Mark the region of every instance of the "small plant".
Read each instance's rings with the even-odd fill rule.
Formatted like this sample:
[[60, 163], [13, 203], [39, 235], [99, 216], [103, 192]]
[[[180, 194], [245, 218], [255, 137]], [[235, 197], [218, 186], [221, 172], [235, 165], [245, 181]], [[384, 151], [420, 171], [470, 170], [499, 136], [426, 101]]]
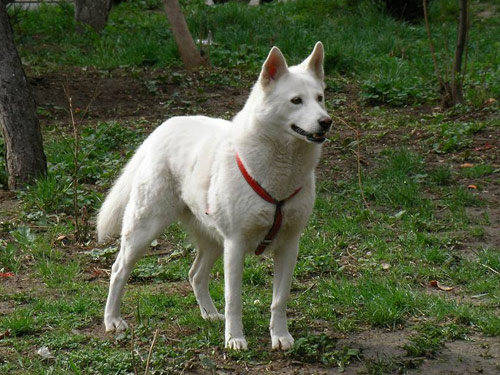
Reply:
[[452, 172], [449, 166], [440, 166], [430, 172], [429, 175], [431, 181], [435, 184], [439, 186], [444, 186], [449, 185], [452, 181]]
[[402, 78], [385, 78], [381, 77], [377, 80], [367, 80], [363, 81], [361, 86], [362, 90], [361, 96], [365, 103], [369, 105], [388, 105], [396, 107], [405, 106], [411, 104], [417, 104], [426, 102], [433, 97], [429, 95], [428, 84], [421, 82], [415, 82], [413, 85]]
[[434, 141], [433, 148], [436, 153], [448, 153], [460, 150], [471, 145], [472, 142], [471, 135], [475, 134], [482, 130], [485, 126], [485, 124], [480, 122], [454, 122], [450, 123], [446, 122], [446, 123], [441, 124], [439, 131], [433, 139]]
[[110, 247], [107, 247], [102, 249], [98, 248], [95, 248], [87, 252], [86, 254], [90, 255], [90, 256], [94, 261], [110, 259], [111, 258], [115, 255], [118, 250], [118, 248], [114, 246]]
[[25, 335], [29, 335], [35, 333], [37, 329], [36, 321], [33, 315], [33, 312], [27, 309], [19, 309], [6, 316], [0, 320], [0, 326], [3, 331], [8, 330], [11, 335], [18, 337]]
[[3, 272], [9, 272], [18, 273], [22, 265], [23, 252], [19, 248], [19, 247], [12, 243], [7, 243], [4, 241], [0, 241], [0, 270], [3, 269]]
[[488, 164], [478, 164], [480, 165], [475, 165], [469, 168], [463, 168], [460, 173], [463, 176], [469, 178], [479, 178], [485, 176], [491, 175], [497, 171], [492, 165]]
[[307, 363], [321, 363], [325, 365], [336, 365], [342, 369], [354, 359], [360, 358], [360, 350], [346, 347], [340, 349], [336, 349], [336, 341], [324, 334], [319, 335], [309, 335], [302, 337], [295, 341], [293, 348], [288, 353], [293, 359]]
[[444, 347], [446, 340], [463, 339], [465, 334], [464, 329], [454, 324], [443, 326], [437, 326], [429, 324], [418, 327], [418, 333], [410, 337], [409, 342], [403, 346], [409, 356], [421, 357], [423, 356], [433, 358], [440, 349]]

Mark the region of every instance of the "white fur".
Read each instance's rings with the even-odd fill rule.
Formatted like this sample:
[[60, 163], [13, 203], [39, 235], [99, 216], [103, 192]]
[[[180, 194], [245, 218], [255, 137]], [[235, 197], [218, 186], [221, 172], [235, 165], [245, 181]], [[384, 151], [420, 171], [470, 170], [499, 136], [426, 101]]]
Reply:
[[[241, 290], [244, 257], [255, 250], [272, 225], [275, 206], [265, 201], [252, 190], [239, 171], [235, 159], [235, 153], [239, 154], [249, 173], [276, 199], [281, 200], [291, 195], [300, 186], [301, 191], [283, 205], [283, 226], [266, 251], [272, 253], [274, 260], [274, 280], [270, 327], [272, 348], [286, 350], [292, 347], [294, 341], [287, 328], [286, 307], [298, 251], [299, 238], [311, 212], [315, 197], [314, 171], [320, 155], [321, 145], [307, 140], [304, 136], [292, 130], [291, 125], [295, 124], [311, 134], [321, 132], [318, 120], [327, 117], [323, 101], [318, 101], [319, 95], [323, 95], [323, 46], [318, 41], [311, 56], [300, 65], [288, 68], [279, 48], [273, 47], [242, 111], [237, 114], [232, 122], [200, 116], [176, 117], [165, 122], [146, 139], [126, 167], [107, 197], [99, 213], [97, 224], [98, 238], [102, 241], [121, 232], [121, 249], [113, 266], [104, 320], [106, 331], [127, 329], [127, 325], [120, 315], [120, 306], [125, 284], [134, 265], [154, 238], [161, 234], [174, 220], [180, 220], [193, 234], [199, 251], [188, 275], [203, 317], [207, 319], [226, 319], [225, 338], [226, 347], [239, 350], [248, 348], [243, 332]], [[225, 294], [225, 316], [217, 312], [209, 293], [209, 272], [220, 254], [224, 254]], [[301, 97], [301, 105], [290, 102], [293, 97]]]

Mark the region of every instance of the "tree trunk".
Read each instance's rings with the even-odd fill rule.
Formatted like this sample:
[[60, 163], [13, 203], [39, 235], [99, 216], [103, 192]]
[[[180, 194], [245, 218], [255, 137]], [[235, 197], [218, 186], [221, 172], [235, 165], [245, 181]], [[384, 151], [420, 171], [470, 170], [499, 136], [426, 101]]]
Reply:
[[44, 154], [41, 131], [36, 112], [36, 105], [25, 76], [20, 59], [16, 50], [5, 4], [0, 1], [0, 122], [5, 144], [5, 154], [7, 171], [9, 176], [8, 187], [12, 190], [18, 189], [31, 182], [36, 178], [46, 173], [46, 159]]
[[164, 0], [164, 3], [167, 15], [180, 55], [182, 62], [187, 69], [191, 69], [206, 64], [196, 47], [180, 7], [178, 0]]
[[455, 105], [463, 102], [462, 84], [461, 73], [462, 61], [467, 39], [468, 25], [468, 7], [467, 0], [459, 0], [460, 6], [460, 12], [457, 36], [457, 42], [455, 52], [455, 57], [451, 77], [451, 91], [453, 103]]
[[82, 24], [87, 24], [97, 31], [102, 31], [106, 25], [111, 8], [111, 0], [75, 0], [75, 12], [76, 30], [80, 33], [83, 31]]

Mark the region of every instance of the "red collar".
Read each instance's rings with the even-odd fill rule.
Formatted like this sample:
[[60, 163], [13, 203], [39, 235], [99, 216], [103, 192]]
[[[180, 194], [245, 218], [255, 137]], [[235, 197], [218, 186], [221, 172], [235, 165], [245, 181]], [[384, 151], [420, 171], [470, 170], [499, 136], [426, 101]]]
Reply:
[[241, 173], [252, 189], [264, 200], [275, 205], [276, 209], [272, 226], [265, 238], [258, 246], [255, 252], [256, 256], [262, 254], [267, 246], [269, 245], [276, 236], [281, 226], [283, 217], [281, 209], [282, 206], [285, 202], [293, 197], [301, 191], [301, 186], [297, 189], [288, 197], [280, 201], [274, 198], [249, 174], [239, 156], [236, 152], [236, 162]]

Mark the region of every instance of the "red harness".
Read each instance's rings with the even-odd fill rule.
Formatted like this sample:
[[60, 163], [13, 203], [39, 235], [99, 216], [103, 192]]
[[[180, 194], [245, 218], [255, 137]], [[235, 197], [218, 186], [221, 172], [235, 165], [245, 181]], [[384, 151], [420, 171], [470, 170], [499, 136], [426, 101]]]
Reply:
[[249, 174], [237, 153], [236, 154], [236, 161], [241, 173], [247, 182], [256, 193], [264, 200], [275, 205], [276, 207], [274, 218], [272, 226], [262, 242], [260, 243], [255, 251], [256, 256], [262, 254], [266, 248], [276, 236], [282, 224], [283, 217], [281, 208], [284, 203], [296, 195], [302, 189], [300, 187], [292, 193], [289, 197], [279, 201], [274, 198]]

